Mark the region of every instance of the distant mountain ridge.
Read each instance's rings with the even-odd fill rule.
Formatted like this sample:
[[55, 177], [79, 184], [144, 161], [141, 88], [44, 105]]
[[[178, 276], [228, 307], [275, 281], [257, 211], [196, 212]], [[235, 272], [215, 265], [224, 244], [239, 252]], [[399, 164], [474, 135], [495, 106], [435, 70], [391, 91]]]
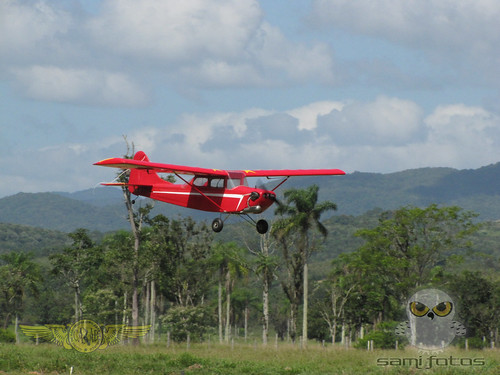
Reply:
[[[480, 214], [479, 220], [500, 220], [500, 162], [476, 169], [458, 170], [450, 168], [421, 168], [386, 174], [358, 172], [342, 176], [292, 178], [278, 192], [282, 192], [288, 188], [301, 188], [314, 184], [320, 185], [320, 199], [334, 201], [338, 206], [337, 214], [352, 215], [360, 215], [374, 208], [389, 210], [408, 205], [424, 207], [432, 203], [443, 205], [456, 205]], [[0, 222], [26, 225], [69, 232], [80, 227], [103, 232], [119, 229], [128, 229], [122, 193], [119, 189], [101, 187], [72, 193], [20, 193], [0, 199]], [[158, 202], [155, 206], [155, 213], [162, 213], [168, 216], [191, 216], [198, 220], [211, 219], [215, 214], [186, 209]]]

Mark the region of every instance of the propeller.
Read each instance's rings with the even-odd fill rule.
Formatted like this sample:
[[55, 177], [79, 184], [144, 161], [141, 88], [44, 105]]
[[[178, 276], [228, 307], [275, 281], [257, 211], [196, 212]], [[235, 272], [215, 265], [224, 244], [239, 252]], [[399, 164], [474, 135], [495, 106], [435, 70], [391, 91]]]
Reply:
[[267, 193], [267, 198], [273, 201], [277, 204], [281, 206], [282, 205], [280, 201], [278, 199], [276, 195], [276, 194]]

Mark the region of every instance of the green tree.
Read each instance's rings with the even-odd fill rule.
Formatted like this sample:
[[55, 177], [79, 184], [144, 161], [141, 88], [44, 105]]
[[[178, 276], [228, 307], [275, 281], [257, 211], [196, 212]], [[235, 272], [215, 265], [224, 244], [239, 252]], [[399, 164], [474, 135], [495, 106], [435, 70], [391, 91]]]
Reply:
[[285, 293], [290, 301], [291, 311], [292, 339], [296, 333], [296, 320], [300, 298], [303, 297], [303, 324], [302, 333], [304, 340], [307, 340], [308, 288], [308, 259], [316, 248], [314, 233], [320, 233], [324, 240], [328, 233], [326, 228], [320, 221], [321, 216], [327, 211], [336, 210], [336, 204], [330, 201], [318, 202], [318, 194], [319, 188], [316, 184], [306, 189], [290, 189], [284, 192], [286, 203], [280, 204], [275, 213], [284, 217], [277, 221], [273, 226], [272, 232], [279, 241], [282, 246], [284, 259], [289, 273], [289, 281], [284, 287]]
[[260, 247], [258, 251], [252, 250], [249, 246], [249, 251], [256, 257], [253, 262], [253, 269], [255, 273], [260, 279], [262, 283], [262, 321], [263, 331], [262, 335], [263, 341], [263, 345], [267, 345], [269, 328], [269, 292], [273, 282], [277, 277], [277, 271], [279, 262], [277, 257], [273, 255], [274, 250], [271, 250], [272, 244], [270, 233], [269, 232], [260, 236]]
[[464, 271], [459, 275], [450, 277], [449, 289], [454, 295], [459, 308], [459, 319], [465, 326], [467, 330], [467, 336], [480, 338], [485, 337], [497, 343], [498, 343], [498, 330], [500, 327], [500, 282], [491, 280], [483, 275], [478, 271], [473, 272], [469, 271]]
[[[248, 269], [242, 255], [243, 249], [233, 242], [227, 243], [219, 243], [215, 245], [212, 257], [212, 264], [217, 273], [218, 287], [218, 307], [219, 341], [222, 342], [222, 332], [223, 322], [225, 322], [225, 329], [224, 338], [227, 343], [229, 339], [231, 322], [230, 318], [231, 306], [231, 295], [236, 278], [246, 273]], [[223, 289], [222, 285], [224, 285], [226, 309], [226, 315], [224, 320], [222, 309], [223, 293]]]
[[11, 252], [0, 256], [0, 303], [1, 311], [5, 313], [4, 320], [4, 329], [6, 329], [13, 315], [16, 320], [16, 336], [17, 334], [17, 323], [19, 315], [24, 310], [24, 304], [28, 291], [36, 295], [38, 293], [39, 285], [42, 281], [39, 266], [32, 261], [34, 255], [27, 253]]
[[99, 265], [101, 258], [100, 256], [101, 252], [91, 239], [86, 229], [78, 229], [68, 235], [73, 241], [71, 246], [64, 249], [61, 253], [54, 254], [49, 257], [53, 267], [52, 273], [63, 276], [67, 284], [73, 289], [74, 293], [75, 322], [82, 318], [82, 309], [81, 300], [82, 290], [86, 277], [90, 276]]
[[182, 306], [178, 305], [169, 309], [167, 313], [160, 318], [162, 322], [170, 332], [173, 340], [178, 341], [185, 341], [190, 334], [190, 340], [197, 340], [201, 341], [205, 333], [209, 332], [213, 322], [213, 316], [208, 310], [207, 306]]
[[[149, 203], [142, 207], [135, 209], [134, 207], [135, 201], [129, 188], [128, 181], [130, 174], [130, 170], [120, 171], [117, 177], [118, 181], [123, 183], [122, 190], [125, 204], [127, 211], [127, 218], [130, 225], [133, 238], [132, 270], [132, 325], [139, 325], [139, 300], [140, 274], [141, 270], [139, 265], [141, 260], [140, 257], [143, 225], [152, 209], [153, 205]], [[123, 157], [129, 159], [133, 158], [134, 150], [134, 144], [130, 145], [125, 136], [125, 140], [127, 147], [127, 153]], [[139, 344], [139, 339], [133, 339], [134, 344]]]
[[198, 224], [190, 218], [186, 218], [179, 220], [171, 220], [161, 215], [157, 215], [149, 221], [150, 229], [147, 238], [150, 254], [150, 258], [154, 264], [154, 271], [152, 276], [156, 279], [161, 291], [170, 301], [182, 306], [197, 306], [203, 302], [209, 290], [211, 283], [211, 275], [209, 271], [212, 264], [212, 232], [204, 223]]
[[375, 228], [359, 230], [356, 234], [365, 240], [364, 244], [352, 254], [341, 254], [337, 265], [342, 273], [351, 275], [349, 285], [357, 284], [352, 291], [349, 299], [344, 306], [344, 315], [343, 322], [351, 326], [358, 326], [364, 323], [372, 323], [374, 328], [384, 320], [397, 320], [403, 303], [412, 293], [415, 288], [432, 285], [436, 275], [442, 274], [451, 252], [467, 248], [470, 244], [467, 237], [479, 228], [472, 220], [476, 215], [470, 212], [465, 212], [459, 207], [439, 207], [433, 204], [426, 208], [404, 207], [392, 212], [385, 212], [380, 215], [379, 224]]
[[442, 207], [432, 204], [426, 208], [410, 207], [403, 207], [392, 213], [386, 213], [381, 216], [380, 223], [376, 228], [357, 231], [357, 235], [363, 238], [366, 242], [359, 250], [357, 265], [366, 277], [370, 273], [381, 278], [384, 283], [385, 290], [390, 292], [399, 300], [406, 299], [412, 289], [424, 285], [430, 281], [434, 268], [445, 264], [450, 251], [467, 248], [471, 245], [467, 238], [478, 229], [478, 225], [472, 221], [477, 215], [471, 212], [464, 211], [459, 207]]
[[160, 306], [157, 300], [157, 291], [166, 296], [168, 300], [179, 306], [198, 306], [203, 303], [211, 285], [211, 273], [206, 271], [209, 266], [211, 251], [211, 230], [204, 224], [197, 224], [190, 217], [178, 220], [171, 220], [162, 215], [158, 215], [148, 221], [149, 226], [144, 235], [146, 277], [145, 312], [145, 320], [150, 322], [151, 326], [150, 336], [154, 337], [155, 322], [157, 311]]
[[[349, 254], [336, 259], [332, 263], [333, 267], [331, 272], [326, 279], [321, 281], [319, 286], [316, 291], [317, 295], [316, 300], [316, 309], [323, 320], [327, 325], [333, 345], [336, 339], [339, 322], [343, 328], [343, 336], [346, 331], [346, 323], [350, 323], [348, 316], [350, 316], [349, 306], [351, 301], [357, 299], [358, 295], [360, 281], [356, 272], [353, 268], [349, 266]], [[342, 336], [342, 344], [346, 338]]]

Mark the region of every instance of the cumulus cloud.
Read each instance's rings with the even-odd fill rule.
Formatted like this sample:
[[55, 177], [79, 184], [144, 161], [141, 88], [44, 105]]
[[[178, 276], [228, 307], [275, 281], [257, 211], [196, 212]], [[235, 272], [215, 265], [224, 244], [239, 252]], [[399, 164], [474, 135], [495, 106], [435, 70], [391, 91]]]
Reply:
[[147, 96], [130, 78], [123, 74], [89, 69], [65, 69], [54, 66], [32, 66], [28, 68], [17, 68], [12, 71], [25, 95], [31, 98], [40, 100], [62, 102], [76, 102], [95, 105], [127, 105], [131, 106], [145, 104]]
[[[177, 122], [143, 132], [139, 130], [129, 135], [129, 139], [137, 139], [136, 147], [150, 153], [151, 159], [177, 164], [227, 169], [304, 168], [341, 168], [347, 171], [392, 172], [413, 168], [432, 167], [476, 168], [499, 161], [500, 135], [500, 117], [482, 108], [460, 104], [437, 107], [427, 112], [413, 102], [397, 98], [378, 97], [370, 101], [320, 102], [284, 111], [274, 111], [255, 109], [240, 112], [193, 114], [184, 116]], [[344, 139], [338, 136], [339, 129], [324, 126], [330, 120], [329, 116], [345, 119]], [[305, 119], [297, 114], [307, 113], [308, 129], [301, 129], [301, 122]], [[112, 147], [123, 146], [121, 140]], [[109, 151], [104, 157], [115, 156]]]
[[359, 102], [352, 102], [347, 104], [340, 110], [334, 109], [328, 114], [321, 116], [318, 122], [317, 134], [321, 137], [326, 137], [336, 144], [347, 145], [389, 145], [404, 144], [419, 137], [419, 126], [421, 122], [422, 112], [418, 105], [410, 101], [381, 96], [370, 102], [365, 103]]
[[424, 48], [436, 48], [443, 47], [461, 50], [465, 47], [468, 54], [473, 50], [486, 52], [493, 49], [498, 43], [500, 37], [495, 31], [498, 27], [497, 19], [500, 15], [500, 4], [494, 0], [458, 1], [450, 0], [441, 1], [425, 0], [382, 0], [374, 2], [367, 0], [356, 1], [342, 0], [315, 0], [313, 6], [312, 17], [324, 26], [338, 27], [364, 34], [377, 35], [392, 41], [412, 44]]
[[[124, 1], [104, 0], [96, 12], [88, 15], [76, 7], [63, 8], [63, 3], [43, 0], [24, 2], [10, 0], [0, 3], [0, 53], [6, 57], [0, 63], [15, 81], [22, 81], [20, 87], [27, 96], [40, 100], [52, 100], [82, 104], [96, 104], [96, 96], [103, 104], [142, 105], [149, 87], [161, 85], [187, 91], [194, 89], [291, 86], [310, 81], [329, 84], [335, 83], [336, 77], [332, 51], [326, 44], [317, 42], [304, 43], [291, 41], [276, 27], [266, 22], [260, 4], [255, 0], [190, 0], [184, 1], [164, 0]], [[63, 79], [61, 89], [48, 82], [50, 77]], [[22, 74], [35, 78], [35, 82], [28, 85]], [[40, 85], [52, 91], [40, 96]], [[39, 74], [43, 70], [49, 74], [45, 81]], [[65, 86], [73, 80], [72, 90]]]
[[64, 37], [70, 30], [75, 21], [69, 12], [43, 1], [23, 2], [10, 0], [0, 2], [0, 50], [2, 54], [2, 61], [14, 63], [27, 62], [42, 59], [51, 59], [56, 55], [60, 55], [65, 44]]
[[[487, 68], [488, 76], [482, 83], [489, 83], [495, 78], [495, 84], [499, 83], [496, 70], [500, 60], [499, 46], [500, 40], [497, 21], [500, 17], [500, 3], [495, 0], [461, 1], [447, 0], [443, 1], [423, 0], [383, 0], [377, 1], [363, 0], [359, 1], [341, 0], [314, 0], [310, 17], [310, 23], [325, 28], [342, 29], [352, 33], [383, 39], [402, 46], [424, 51], [434, 63], [445, 63], [453, 70], [468, 67], [468, 71], [462, 72], [476, 80], [482, 78]], [[470, 71], [468, 64], [474, 64], [475, 74]]]
[[344, 107], [344, 103], [340, 102], [330, 101], [320, 101], [311, 103], [304, 106], [287, 111], [287, 113], [294, 117], [298, 119], [299, 123], [299, 129], [305, 129], [310, 130], [316, 128], [317, 124], [318, 117], [329, 114], [334, 110], [340, 111]]
[[[272, 111], [258, 108], [237, 112], [186, 114], [177, 120], [164, 125], [139, 128], [128, 134], [128, 141], [134, 143], [136, 150], [144, 150], [154, 161], [211, 168], [233, 169], [300, 168], [340, 168], [347, 171], [392, 172], [406, 169], [433, 166], [437, 167], [476, 168], [499, 161], [500, 135], [500, 117], [480, 107], [461, 104], [438, 106], [427, 112], [413, 102], [399, 98], [379, 96], [370, 101], [319, 102], [288, 110]], [[124, 155], [125, 143], [120, 135], [94, 141], [63, 143], [25, 151], [22, 156], [9, 153], [0, 157], [1, 181], [19, 181], [22, 185], [10, 187], [0, 184], [0, 189], [4, 194], [17, 191], [20, 186], [26, 191], [67, 190], [72, 191], [92, 187], [98, 182], [112, 179], [114, 175], [107, 169], [92, 167], [92, 163], [104, 158]]]
[[262, 13], [257, 2], [253, 0], [225, 0], [221, 1], [209, 0], [205, 1], [193, 0], [179, 2], [171, 0], [146, 0], [142, 1], [128, 0], [120, 1], [106, 0], [102, 6], [102, 12], [88, 22], [87, 26], [95, 40], [106, 48], [135, 59], [147, 60], [152, 59], [168, 62], [186, 62], [208, 58], [228, 60], [237, 59], [261, 23]]
[[[391, 172], [405, 169], [431, 166], [468, 167], [475, 168], [498, 161], [498, 149], [500, 145], [500, 117], [482, 108], [458, 104], [438, 107], [427, 113], [414, 102], [394, 97], [379, 96], [371, 101], [324, 102], [312, 103], [306, 106], [284, 111], [253, 110], [236, 113], [223, 113], [185, 116], [182, 120], [156, 132], [149, 140], [157, 145], [152, 147], [155, 160], [166, 160], [173, 163], [199, 165], [210, 168], [304, 168], [337, 167], [352, 171], [356, 170], [382, 172]], [[308, 129], [302, 127], [306, 118]], [[175, 135], [176, 142], [168, 141]]]
[[456, 105], [439, 106], [428, 116], [423, 121], [428, 132], [428, 136], [426, 145], [430, 155], [439, 155], [439, 159], [446, 163], [458, 164], [472, 167], [479, 162], [483, 165], [498, 161], [499, 154], [498, 149], [500, 145], [500, 116], [487, 111], [481, 107], [469, 106], [462, 104], [454, 104]]

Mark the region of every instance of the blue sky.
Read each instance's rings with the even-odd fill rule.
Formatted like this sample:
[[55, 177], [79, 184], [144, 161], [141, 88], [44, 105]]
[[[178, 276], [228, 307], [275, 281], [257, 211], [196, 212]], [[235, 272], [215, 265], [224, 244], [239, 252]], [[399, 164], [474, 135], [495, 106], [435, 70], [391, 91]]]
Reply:
[[0, 18], [0, 197], [20, 192], [73, 191], [89, 188], [114, 176], [111, 170], [92, 166], [94, 162], [107, 157], [120, 156], [126, 151], [123, 134], [154, 161], [223, 169], [308, 168], [332, 167], [346, 170], [385, 173], [420, 167], [476, 168], [500, 161], [500, 25], [500, 3], [495, 0], [358, 0], [265, 1], [245, 0], [104, 0], [100, 1], [68, 0], [0, 0]]

